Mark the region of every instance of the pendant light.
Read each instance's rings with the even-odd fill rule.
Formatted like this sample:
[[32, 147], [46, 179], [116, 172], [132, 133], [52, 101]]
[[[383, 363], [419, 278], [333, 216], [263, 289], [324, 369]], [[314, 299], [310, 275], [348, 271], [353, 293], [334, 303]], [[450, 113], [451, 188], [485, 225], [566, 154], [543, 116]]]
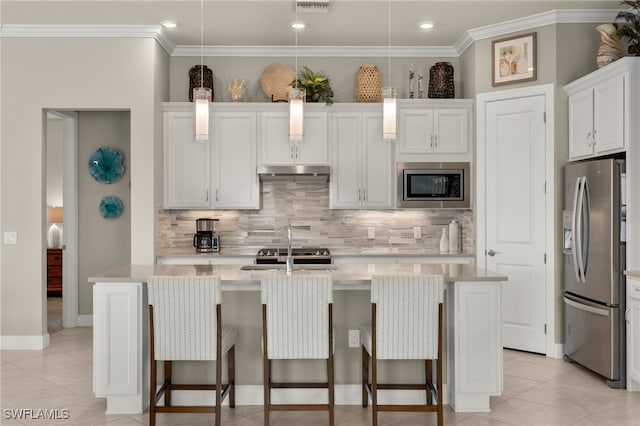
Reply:
[[204, 68], [203, 54], [204, 32], [204, 20], [203, 16], [204, 0], [201, 0], [201, 9], [200, 13], [201, 17], [200, 33], [201, 43], [201, 76], [200, 87], [193, 88], [193, 98], [195, 106], [195, 141], [209, 141], [209, 106], [212, 94], [211, 89], [205, 88], [203, 84]]
[[[290, 89], [288, 94], [289, 110], [289, 139], [292, 141], [303, 141], [304, 105], [306, 97], [306, 92], [304, 88], [298, 88], [298, 32], [299, 28], [293, 27], [295, 34], [295, 73], [294, 86]], [[295, 18], [295, 22], [298, 22], [297, 9], [296, 7]]]
[[391, 87], [391, 62], [390, 58], [391, 54], [391, 4], [391, 0], [388, 0], [388, 86], [382, 88], [383, 106], [383, 140], [395, 140], [397, 135], [396, 124], [396, 100], [397, 92], [395, 88]]

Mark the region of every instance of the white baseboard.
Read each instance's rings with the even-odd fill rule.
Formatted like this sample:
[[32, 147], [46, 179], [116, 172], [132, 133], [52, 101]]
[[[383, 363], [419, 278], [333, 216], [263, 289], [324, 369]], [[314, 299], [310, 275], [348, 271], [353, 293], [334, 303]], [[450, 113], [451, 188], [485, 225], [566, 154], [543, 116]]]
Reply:
[[[327, 403], [327, 389], [274, 389], [272, 393], [272, 403], [280, 404]], [[425, 404], [425, 392], [412, 390], [380, 390], [379, 395], [379, 404]], [[211, 391], [173, 391], [172, 396], [172, 404], [177, 405], [214, 405], [215, 398]], [[262, 385], [238, 385], [236, 389], [236, 405], [263, 405], [264, 390]], [[348, 385], [335, 385], [335, 405], [361, 405], [361, 385], [355, 384]], [[448, 404], [449, 389], [447, 385], [443, 385], [444, 404]], [[226, 399], [223, 405], [229, 405]]]
[[564, 350], [563, 346], [565, 346], [561, 343], [556, 343], [550, 347], [546, 354], [547, 357], [558, 359], [562, 359], [564, 355]]
[[92, 327], [93, 325], [93, 315], [89, 314], [85, 314], [83, 315], [78, 315], [76, 321], [76, 326], [83, 327]]
[[44, 335], [12, 336], [0, 336], [0, 350], [42, 350], [49, 346], [50, 340], [50, 335], [46, 332]]

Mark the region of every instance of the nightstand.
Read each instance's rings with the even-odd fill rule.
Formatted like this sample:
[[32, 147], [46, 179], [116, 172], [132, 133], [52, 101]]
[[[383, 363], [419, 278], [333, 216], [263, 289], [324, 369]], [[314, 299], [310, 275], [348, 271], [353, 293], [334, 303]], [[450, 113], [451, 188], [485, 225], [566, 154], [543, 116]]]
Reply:
[[62, 296], [62, 276], [63, 260], [62, 249], [56, 248], [54, 249], [47, 249], [47, 296]]

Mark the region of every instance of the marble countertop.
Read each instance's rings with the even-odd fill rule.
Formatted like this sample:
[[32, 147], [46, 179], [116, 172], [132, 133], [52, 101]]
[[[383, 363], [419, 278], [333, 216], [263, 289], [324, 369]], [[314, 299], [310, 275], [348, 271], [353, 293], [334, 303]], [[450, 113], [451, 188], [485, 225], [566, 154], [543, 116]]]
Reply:
[[[508, 281], [507, 277], [478, 267], [474, 265], [448, 264], [352, 264], [348, 265], [331, 265], [335, 270], [294, 270], [293, 274], [330, 274], [333, 278], [335, 289], [368, 289], [372, 275], [379, 274], [444, 274], [446, 282], [469, 281], [485, 282]], [[284, 275], [288, 273], [282, 269], [258, 271], [252, 270], [241, 270], [241, 265], [129, 265], [88, 278], [90, 283], [137, 282], [146, 282], [149, 276], [156, 275], [215, 275], [220, 277], [224, 290], [259, 290], [260, 281], [263, 276]]]
[[[330, 248], [332, 257], [352, 257], [356, 256], [379, 257], [392, 257], [396, 256], [411, 257], [475, 257], [475, 253], [441, 253], [438, 249], [422, 248], [397, 248], [393, 247], [361, 248], [348, 247], [346, 248]], [[254, 260], [259, 248], [248, 248], [223, 248], [220, 252], [210, 253], [197, 253], [193, 248], [185, 249], [175, 249], [168, 253], [157, 254], [156, 258], [214, 258], [237, 257], [246, 257]]]

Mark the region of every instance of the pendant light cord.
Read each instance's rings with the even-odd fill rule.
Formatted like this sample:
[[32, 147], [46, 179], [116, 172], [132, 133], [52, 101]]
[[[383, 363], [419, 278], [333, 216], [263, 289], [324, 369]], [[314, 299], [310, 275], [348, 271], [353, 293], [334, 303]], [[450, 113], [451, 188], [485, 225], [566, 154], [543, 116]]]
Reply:
[[391, 58], [390, 60], [391, 54], [391, 0], [388, 0], [388, 71], [389, 69], [388, 75], [388, 79], [389, 87], [391, 87]]
[[201, 0], [201, 8], [200, 15], [201, 19], [200, 26], [201, 50], [201, 88], [203, 88], [204, 63], [203, 58], [203, 47], [204, 25], [204, 20], [203, 16], [204, 4], [204, 0]]
[[[294, 27], [295, 41], [295, 87], [297, 90], [298, 86], [298, 29]], [[298, 20], [298, 12], [297, 5], [294, 5], [295, 9], [295, 21], [297, 24]]]

